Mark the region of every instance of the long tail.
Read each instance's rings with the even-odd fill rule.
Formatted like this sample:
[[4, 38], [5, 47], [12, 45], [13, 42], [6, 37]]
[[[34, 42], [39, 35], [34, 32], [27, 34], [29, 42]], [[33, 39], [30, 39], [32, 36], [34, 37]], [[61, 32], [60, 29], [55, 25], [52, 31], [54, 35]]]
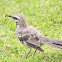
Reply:
[[57, 49], [61, 49], [62, 51], [62, 41], [58, 40], [52, 40], [48, 38], [44, 37], [43, 38], [41, 42], [41, 43], [46, 44], [52, 47]]

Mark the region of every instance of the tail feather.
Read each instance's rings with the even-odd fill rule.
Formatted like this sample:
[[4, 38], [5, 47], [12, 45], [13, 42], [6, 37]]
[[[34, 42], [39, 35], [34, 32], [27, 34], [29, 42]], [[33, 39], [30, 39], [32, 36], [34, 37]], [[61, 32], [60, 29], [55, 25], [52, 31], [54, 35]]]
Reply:
[[62, 45], [62, 41], [58, 40], [52, 40], [50, 39], [49, 41], [55, 44]]
[[41, 42], [50, 46], [57, 49], [61, 49], [62, 51], [62, 41], [58, 40], [52, 40], [48, 38], [44, 37], [42, 41]]

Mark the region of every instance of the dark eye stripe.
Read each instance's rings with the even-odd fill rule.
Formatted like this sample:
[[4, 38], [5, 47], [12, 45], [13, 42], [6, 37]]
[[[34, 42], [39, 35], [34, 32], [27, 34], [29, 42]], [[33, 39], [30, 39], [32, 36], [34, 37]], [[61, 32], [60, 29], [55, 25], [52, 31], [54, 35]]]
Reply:
[[13, 16], [14, 19], [19, 20], [18, 18], [14, 17]]

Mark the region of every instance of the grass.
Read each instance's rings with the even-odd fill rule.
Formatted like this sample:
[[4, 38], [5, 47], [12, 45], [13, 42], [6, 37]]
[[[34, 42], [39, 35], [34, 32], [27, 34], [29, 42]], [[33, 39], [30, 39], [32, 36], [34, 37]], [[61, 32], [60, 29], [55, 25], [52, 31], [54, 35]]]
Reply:
[[[44, 52], [44, 53], [37, 51], [36, 55], [34, 56], [32, 56], [26, 59], [24, 58], [26, 55], [26, 53], [30, 50], [28, 49], [22, 45], [21, 45], [16, 36], [15, 28], [16, 28], [14, 21], [13, 22], [11, 18], [5, 18], [4, 16], [7, 14], [12, 14], [10, 15], [16, 14], [20, 14], [24, 16], [28, 24], [34, 27], [41, 32], [41, 34], [45, 35], [43, 36], [48, 36], [49, 38], [58, 40], [62, 40], [62, 0], [0, 0], [0, 62], [61, 62], [62, 60], [62, 50], [60, 50], [54, 49], [46, 45], [43, 46]], [[32, 52], [36, 51], [34, 50], [36, 49], [32, 49]]]

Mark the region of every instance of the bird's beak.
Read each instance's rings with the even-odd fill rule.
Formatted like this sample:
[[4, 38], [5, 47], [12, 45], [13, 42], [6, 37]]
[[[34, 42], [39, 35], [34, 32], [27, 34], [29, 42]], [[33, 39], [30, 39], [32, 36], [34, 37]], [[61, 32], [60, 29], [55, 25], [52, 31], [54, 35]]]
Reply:
[[16, 15], [5, 15], [5, 17], [11, 17], [11, 18], [19, 20], [21, 18]]
[[9, 17], [13, 18], [13, 16], [11, 15], [5, 15], [5, 17]]
[[14, 15], [5, 15], [5, 17], [11, 17], [12, 18], [14, 22], [18, 22], [19, 19], [20, 21], [20, 18], [18, 16]]

